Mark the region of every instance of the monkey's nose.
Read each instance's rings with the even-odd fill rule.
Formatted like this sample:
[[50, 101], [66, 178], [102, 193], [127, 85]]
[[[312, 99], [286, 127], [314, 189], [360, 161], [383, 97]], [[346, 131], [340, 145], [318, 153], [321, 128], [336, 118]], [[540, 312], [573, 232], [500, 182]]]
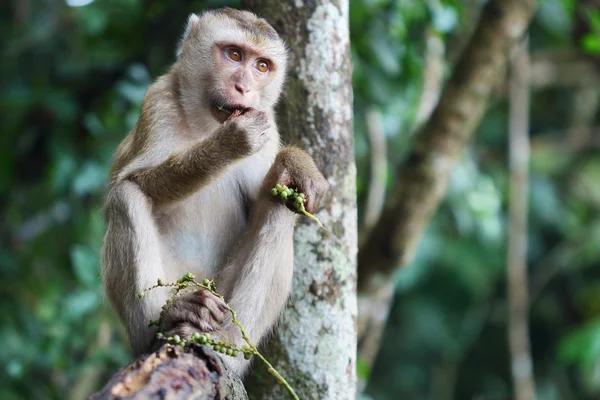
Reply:
[[249, 91], [241, 85], [237, 83], [234, 86], [237, 91], [241, 94], [243, 95]]

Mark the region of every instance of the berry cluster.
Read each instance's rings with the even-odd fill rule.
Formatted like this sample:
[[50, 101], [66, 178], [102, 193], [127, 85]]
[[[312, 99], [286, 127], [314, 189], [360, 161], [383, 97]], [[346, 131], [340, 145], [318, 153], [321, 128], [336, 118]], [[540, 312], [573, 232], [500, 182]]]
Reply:
[[319, 224], [319, 226], [323, 227], [319, 219], [307, 211], [306, 210], [304, 204], [306, 200], [305, 194], [298, 191], [285, 185], [277, 184], [271, 189], [271, 193], [274, 197], [278, 197], [285, 201], [292, 201], [297, 211], [314, 220]]
[[237, 348], [231, 343], [227, 343], [222, 340], [218, 341], [211, 338], [209, 333], [201, 334], [195, 331], [189, 339], [183, 339], [178, 334], [166, 337], [160, 332], [156, 334], [158, 339], [163, 340], [172, 345], [178, 345], [183, 347], [189, 344], [199, 344], [222, 354], [234, 357], [237, 357], [239, 353], [243, 353], [245, 360], [250, 360], [253, 354], [254, 354], [251, 348], [247, 346], [242, 346], [241, 348]]

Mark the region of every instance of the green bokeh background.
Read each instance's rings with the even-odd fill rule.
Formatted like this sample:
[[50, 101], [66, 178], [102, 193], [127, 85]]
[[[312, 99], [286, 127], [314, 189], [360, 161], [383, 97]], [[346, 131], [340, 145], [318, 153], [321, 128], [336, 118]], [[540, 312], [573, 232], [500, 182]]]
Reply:
[[[113, 151], [137, 119], [146, 87], [172, 63], [175, 46], [188, 13], [235, 3], [222, 1], [98, 0], [77, 8], [62, 1], [14, 0], [0, 3], [0, 127], [0, 399], [80, 399], [96, 389], [130, 358], [123, 330], [104, 299], [99, 278], [98, 253], [104, 229], [100, 208]], [[501, 94], [495, 97], [473, 141], [456, 168], [443, 203], [424, 236], [415, 263], [396, 274], [396, 302], [364, 397], [378, 399], [511, 399], [511, 387], [506, 332], [507, 312], [505, 285], [508, 168], [507, 157], [507, 101]], [[591, 399], [600, 396], [600, 159], [598, 139], [576, 149], [567, 144], [578, 94], [582, 89], [598, 91], [590, 76], [590, 85], [548, 87], [532, 92], [531, 123], [532, 144], [528, 260], [531, 283], [531, 341], [539, 399]], [[475, 25], [480, 0], [352, 0], [350, 22], [354, 69], [355, 127], [359, 206], [362, 214], [369, 177], [369, 148], [366, 132], [366, 112], [371, 108], [381, 113], [389, 150], [389, 184], [394, 183], [396, 166], [404, 157], [415, 122], [422, 87], [427, 34], [439, 37], [447, 50], [443, 66], [450, 71], [469, 30]], [[577, 51], [600, 72], [600, 12], [595, 1], [543, 0], [530, 30], [531, 53]], [[359, 360], [358, 374], [364, 377], [369, 373]], [[589, 126], [599, 126], [598, 110]]]

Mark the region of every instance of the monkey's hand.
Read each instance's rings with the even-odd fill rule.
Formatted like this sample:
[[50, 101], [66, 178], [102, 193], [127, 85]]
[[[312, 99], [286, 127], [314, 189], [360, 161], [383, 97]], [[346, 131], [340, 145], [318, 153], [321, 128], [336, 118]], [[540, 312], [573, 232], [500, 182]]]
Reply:
[[[307, 212], [314, 213], [318, 208], [329, 187], [328, 183], [316, 166], [312, 158], [304, 151], [296, 147], [286, 147], [279, 152], [273, 164], [265, 178], [262, 191], [267, 196], [272, 197], [271, 190], [277, 183], [291, 187], [304, 194], [306, 199], [304, 206]], [[291, 200], [285, 203], [288, 208], [294, 212], [298, 212]]]
[[268, 131], [271, 126], [268, 117], [266, 113], [252, 108], [245, 108], [247, 109], [234, 111], [231, 115], [225, 122], [223, 126], [223, 135], [228, 144], [246, 156], [254, 154], [260, 150], [269, 139]]
[[224, 302], [219, 298], [207, 290], [202, 289], [191, 293], [183, 294], [174, 299], [172, 303], [168, 305], [162, 316], [159, 331], [164, 333], [165, 336], [172, 336], [177, 334], [182, 338], [189, 338], [195, 332], [203, 333], [217, 331], [226, 318], [228, 312]]

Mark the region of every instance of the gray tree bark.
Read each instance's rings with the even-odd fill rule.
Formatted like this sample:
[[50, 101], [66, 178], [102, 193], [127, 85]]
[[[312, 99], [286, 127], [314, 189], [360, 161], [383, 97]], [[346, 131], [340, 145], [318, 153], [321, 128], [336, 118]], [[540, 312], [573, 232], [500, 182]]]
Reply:
[[[278, 126], [285, 143], [298, 144], [311, 155], [330, 184], [330, 192], [322, 208], [317, 214], [327, 230], [321, 230], [312, 220], [300, 219], [295, 234], [295, 272], [291, 297], [278, 328], [265, 348], [266, 356], [294, 388], [301, 399], [354, 399], [355, 395], [356, 320], [357, 316], [356, 293], [356, 268], [357, 234], [355, 172], [353, 140], [351, 68], [348, 17], [348, 1], [247, 0], [246, 4], [255, 12], [269, 21], [286, 41], [290, 50], [288, 82], [278, 115]], [[287, 399], [285, 390], [257, 365], [256, 370], [246, 381], [249, 397], [259, 399]]]

